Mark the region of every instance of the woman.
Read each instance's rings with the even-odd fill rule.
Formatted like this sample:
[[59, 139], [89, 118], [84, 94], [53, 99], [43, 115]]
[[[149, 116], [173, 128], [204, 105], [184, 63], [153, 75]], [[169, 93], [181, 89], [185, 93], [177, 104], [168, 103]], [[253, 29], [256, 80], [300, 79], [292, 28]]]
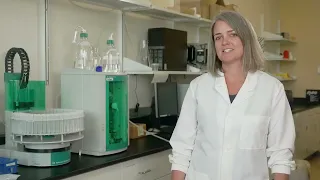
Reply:
[[173, 150], [170, 159], [172, 166], [172, 180], [227, 180], [269, 180], [268, 166], [270, 168], [275, 180], [288, 180], [291, 168], [295, 166], [292, 160], [295, 137], [295, 128], [292, 113], [282, 84], [275, 78], [261, 71], [263, 63], [263, 54], [255, 32], [250, 22], [236, 12], [223, 12], [216, 17], [212, 26], [212, 60], [209, 64], [210, 73], [205, 74], [193, 80], [186, 94], [178, 122], [170, 141]]

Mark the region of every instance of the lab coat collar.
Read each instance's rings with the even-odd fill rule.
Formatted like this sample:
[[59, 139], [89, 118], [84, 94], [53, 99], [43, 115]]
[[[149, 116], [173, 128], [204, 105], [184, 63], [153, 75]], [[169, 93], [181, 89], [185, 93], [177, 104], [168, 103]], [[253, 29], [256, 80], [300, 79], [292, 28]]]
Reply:
[[[243, 85], [237, 95], [232, 104], [238, 104], [242, 102], [247, 99], [253, 95], [253, 91], [255, 88], [257, 84], [258, 80], [258, 72], [248, 72], [247, 76]], [[228, 91], [224, 75], [224, 73], [220, 71], [218, 73], [219, 76], [216, 77], [215, 86], [214, 84], [214, 89], [219, 92], [220, 95], [229, 103], [230, 103], [230, 100]]]

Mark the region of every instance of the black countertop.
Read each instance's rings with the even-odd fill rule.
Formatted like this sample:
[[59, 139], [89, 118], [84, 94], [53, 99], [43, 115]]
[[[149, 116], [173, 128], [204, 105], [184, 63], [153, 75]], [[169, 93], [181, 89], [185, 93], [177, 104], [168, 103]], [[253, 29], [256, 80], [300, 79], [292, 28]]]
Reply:
[[[84, 155], [80, 156], [77, 154], [72, 153], [71, 158], [71, 162], [65, 165], [54, 167], [42, 168], [22, 166], [18, 166], [18, 173], [20, 176], [17, 180], [56, 180], [73, 176], [105, 167], [133, 159], [170, 149], [171, 147], [169, 143], [159, 139], [152, 136], [147, 136], [137, 139], [131, 140], [128, 149], [124, 152], [112, 155], [99, 157]], [[170, 138], [170, 134], [159, 134], [166, 139]]]
[[[152, 136], [147, 136], [142, 138], [136, 139], [130, 141], [130, 145], [127, 151], [113, 155], [97, 157], [93, 156], [84, 155], [80, 156], [72, 153], [71, 158], [71, 162], [68, 164], [56, 167], [42, 168], [22, 166], [18, 166], [18, 173], [20, 176], [17, 180], [56, 180], [73, 176], [105, 167], [133, 159], [145, 156], [166, 150], [171, 148], [170, 144], [164, 141], [159, 139]], [[297, 113], [314, 108], [319, 106], [296, 105], [292, 109], [293, 114]], [[159, 134], [166, 139], [170, 139], [170, 134]]]
[[294, 114], [308, 110], [318, 107], [320, 107], [319, 105], [296, 105], [292, 107], [292, 113]]

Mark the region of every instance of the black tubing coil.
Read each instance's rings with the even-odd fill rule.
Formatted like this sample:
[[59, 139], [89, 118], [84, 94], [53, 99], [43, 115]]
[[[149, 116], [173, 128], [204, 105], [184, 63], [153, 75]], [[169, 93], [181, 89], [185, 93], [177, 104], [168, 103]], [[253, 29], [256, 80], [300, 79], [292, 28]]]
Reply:
[[14, 63], [13, 63], [15, 55], [18, 54], [20, 58], [21, 62], [21, 70], [20, 85], [20, 89], [23, 89], [27, 87], [29, 81], [30, 71], [30, 63], [29, 58], [27, 53], [23, 48], [19, 48], [13, 47], [7, 53], [5, 59], [5, 72], [8, 73], [14, 73]]

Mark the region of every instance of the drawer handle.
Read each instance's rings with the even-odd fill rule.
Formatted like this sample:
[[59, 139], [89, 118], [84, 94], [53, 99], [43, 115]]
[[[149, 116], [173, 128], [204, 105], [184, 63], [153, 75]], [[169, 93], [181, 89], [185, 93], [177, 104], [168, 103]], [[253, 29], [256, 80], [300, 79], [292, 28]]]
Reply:
[[152, 169], [148, 169], [148, 170], [141, 172], [138, 173], [141, 175], [146, 174], [152, 171], [150, 170]]

